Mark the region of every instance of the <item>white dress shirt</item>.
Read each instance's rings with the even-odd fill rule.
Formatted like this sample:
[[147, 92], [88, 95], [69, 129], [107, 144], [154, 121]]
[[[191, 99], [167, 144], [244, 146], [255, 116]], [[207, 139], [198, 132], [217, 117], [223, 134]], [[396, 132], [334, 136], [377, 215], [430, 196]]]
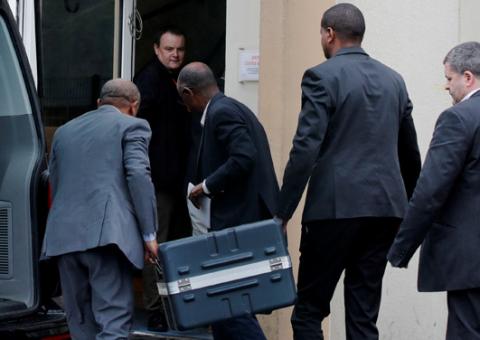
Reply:
[[[205, 123], [206, 115], [209, 105], [211, 100], [209, 100], [206, 106], [203, 111], [202, 117], [201, 118], [200, 123], [203, 129]], [[204, 179], [202, 183], [202, 188], [205, 194], [210, 194], [210, 192], [207, 187], [206, 184], [206, 179]]]

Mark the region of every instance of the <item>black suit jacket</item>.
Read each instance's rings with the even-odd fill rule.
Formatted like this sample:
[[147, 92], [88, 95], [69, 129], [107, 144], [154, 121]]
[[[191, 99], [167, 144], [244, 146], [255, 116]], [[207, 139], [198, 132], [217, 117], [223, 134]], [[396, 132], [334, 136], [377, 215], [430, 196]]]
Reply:
[[448, 291], [480, 287], [480, 258], [479, 254], [480, 244], [480, 93], [476, 92], [471, 98], [448, 109], [439, 116], [432, 139], [420, 176], [404, 220], [388, 256], [389, 261], [396, 266], [406, 266], [417, 248], [423, 242], [420, 257], [418, 287], [420, 291]]
[[262, 126], [254, 114], [246, 106], [235, 100], [218, 93], [210, 101], [206, 115], [198, 156], [197, 167], [197, 181], [200, 182], [206, 179], [206, 185], [211, 193], [211, 221], [212, 229], [221, 229], [272, 217], [274, 212], [278, 193], [278, 185], [273, 166], [267, 137]]
[[149, 151], [153, 181], [157, 190], [166, 191], [177, 195], [186, 193], [185, 184], [187, 161], [191, 140], [190, 130], [191, 126], [191, 116], [182, 102], [177, 92], [175, 81], [177, 75], [169, 72], [156, 57], [134, 77], [134, 82], [138, 87], [141, 94], [141, 101], [137, 117], [146, 119], [150, 124], [152, 131], [152, 136]]
[[369, 56], [359, 47], [341, 49], [335, 56], [325, 62], [306, 71], [302, 83], [302, 108], [288, 163], [285, 170], [277, 215], [284, 219], [289, 219], [297, 206], [308, 180], [309, 184], [303, 218], [304, 223], [318, 220], [366, 217], [403, 217], [407, 202], [408, 194], [412, 192], [420, 169], [420, 159], [413, 120], [411, 116], [412, 107], [402, 76]]

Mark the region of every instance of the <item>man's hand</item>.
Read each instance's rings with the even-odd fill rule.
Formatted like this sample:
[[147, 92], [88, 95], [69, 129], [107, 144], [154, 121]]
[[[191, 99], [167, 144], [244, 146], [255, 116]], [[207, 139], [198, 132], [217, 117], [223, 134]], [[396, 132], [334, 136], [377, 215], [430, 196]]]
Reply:
[[274, 218], [272, 219], [276, 220], [274, 221], [282, 225], [282, 229], [285, 236], [287, 236], [287, 229], [288, 221], [290, 220], [284, 220], [278, 217], [279, 216], [274, 216]]
[[151, 241], [145, 241], [145, 261], [154, 264], [156, 261], [158, 254], [158, 244], [156, 240], [155, 239]]
[[283, 230], [285, 234], [286, 236], [287, 234], [287, 227], [289, 220], [283, 220], [282, 223]]
[[200, 207], [200, 198], [204, 193], [202, 183], [200, 183], [196, 185], [195, 186], [191, 191], [188, 197], [193, 204], [198, 210]]

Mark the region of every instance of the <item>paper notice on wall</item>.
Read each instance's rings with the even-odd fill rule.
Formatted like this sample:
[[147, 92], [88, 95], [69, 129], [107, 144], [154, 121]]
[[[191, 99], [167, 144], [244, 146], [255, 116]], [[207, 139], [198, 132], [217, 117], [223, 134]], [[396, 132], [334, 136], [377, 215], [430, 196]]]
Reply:
[[239, 51], [239, 82], [246, 81], [259, 81], [259, 50], [245, 50], [243, 49]]

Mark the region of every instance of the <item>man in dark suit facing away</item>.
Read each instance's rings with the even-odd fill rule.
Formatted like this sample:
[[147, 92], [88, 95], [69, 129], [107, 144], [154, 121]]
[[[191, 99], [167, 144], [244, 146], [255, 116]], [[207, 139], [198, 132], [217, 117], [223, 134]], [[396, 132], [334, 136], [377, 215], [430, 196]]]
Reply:
[[449, 312], [446, 339], [451, 340], [469, 340], [480, 339], [480, 218], [479, 210], [480, 204], [480, 42], [467, 42], [454, 47], [447, 55], [444, 60], [446, 87], [453, 99], [453, 106], [443, 112], [438, 118], [428, 152], [414, 192], [398, 234], [388, 254], [388, 259], [394, 267], [406, 267], [418, 246], [423, 242], [420, 255], [418, 286], [419, 291], [447, 291], [447, 299]]
[[302, 107], [289, 159], [284, 174], [277, 215], [286, 225], [297, 206], [308, 181], [309, 185], [302, 219], [301, 252], [298, 280], [298, 299], [291, 318], [295, 339], [323, 339], [321, 321], [330, 314], [330, 301], [341, 274], [345, 270], [344, 289], [347, 339], [378, 339], [377, 320], [381, 297], [382, 280], [386, 264], [386, 255], [405, 210], [408, 198], [413, 190], [420, 168], [420, 159], [413, 120], [411, 116], [412, 106], [402, 77], [396, 72], [372, 58], [360, 47], [366, 26], [361, 11], [351, 4], [343, 3], [332, 7], [325, 12], [321, 21], [321, 42], [327, 61], [306, 71], [302, 81]]
[[[273, 217], [278, 191], [278, 187], [266, 135], [262, 126], [254, 114], [243, 104], [222, 94], [219, 90], [212, 72], [208, 66], [202, 63], [196, 62], [184, 67], [178, 76], [177, 89], [184, 102], [191, 111], [203, 113], [201, 121], [203, 129], [196, 165], [196, 185], [191, 192], [190, 199], [196, 201], [202, 195], [211, 196], [211, 230], [217, 230]], [[247, 315], [211, 325], [215, 339], [241, 340], [266, 339], [256, 319], [252, 316]]]

